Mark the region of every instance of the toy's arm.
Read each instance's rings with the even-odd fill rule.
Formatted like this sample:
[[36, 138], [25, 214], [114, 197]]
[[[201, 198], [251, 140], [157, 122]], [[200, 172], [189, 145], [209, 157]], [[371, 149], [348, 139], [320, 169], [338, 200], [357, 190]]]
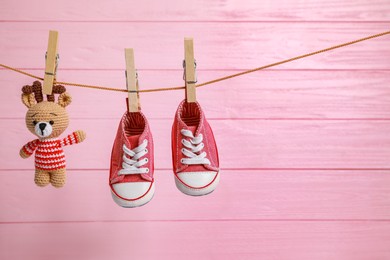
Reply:
[[85, 132], [81, 130], [77, 130], [60, 141], [60, 145], [63, 146], [75, 144], [80, 143], [84, 141], [86, 137], [86, 133]]
[[37, 147], [38, 143], [38, 139], [36, 139], [28, 143], [21, 148], [20, 153], [19, 153], [22, 158], [27, 158], [29, 157], [33, 154]]

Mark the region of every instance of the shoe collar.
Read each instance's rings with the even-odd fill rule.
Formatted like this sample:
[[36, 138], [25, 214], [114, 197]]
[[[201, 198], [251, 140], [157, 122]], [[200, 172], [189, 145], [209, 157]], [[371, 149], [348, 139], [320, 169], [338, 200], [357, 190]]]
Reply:
[[[121, 128], [124, 142], [129, 149], [133, 149], [136, 147], [132, 147], [126, 135], [126, 131], [125, 126], [127, 123], [127, 122], [129, 115], [127, 111], [123, 116], [122, 119]], [[138, 141], [138, 146], [146, 139], [148, 139], [149, 131], [149, 127], [147, 119], [141, 111], [140, 111], [136, 113], [138, 113], [141, 115], [145, 123], [143, 131], [140, 135]]]
[[[183, 114], [184, 105], [186, 102], [186, 100], [184, 100], [179, 104], [178, 109], [176, 114], [176, 118], [180, 129], [190, 130], [189, 128], [184, 122], [181, 117], [182, 112]], [[205, 117], [202, 109], [199, 103], [197, 102], [192, 103], [195, 104], [197, 106], [200, 113], [199, 123], [194, 134], [194, 136], [198, 136], [201, 132], [203, 128], [204, 124], [204, 117]]]

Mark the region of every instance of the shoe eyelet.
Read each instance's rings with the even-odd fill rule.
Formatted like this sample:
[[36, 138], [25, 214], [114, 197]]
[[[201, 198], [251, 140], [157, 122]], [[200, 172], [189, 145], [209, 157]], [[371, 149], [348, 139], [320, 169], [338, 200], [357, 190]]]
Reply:
[[145, 162], [148, 162], [148, 158], [145, 158]]
[[183, 165], [184, 163], [184, 159], [181, 159], [180, 161]]
[[147, 167], [146, 170], [147, 174], [149, 171], [149, 169]]
[[148, 149], [145, 149], [145, 153], [149, 152], [148, 151]]

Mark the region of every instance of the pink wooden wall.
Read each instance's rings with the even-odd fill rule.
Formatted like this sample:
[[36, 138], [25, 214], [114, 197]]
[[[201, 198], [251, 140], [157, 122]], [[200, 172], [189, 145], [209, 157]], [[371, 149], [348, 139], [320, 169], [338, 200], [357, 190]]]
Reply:
[[[21, 160], [18, 155], [20, 146], [33, 138], [24, 125], [25, 108], [20, 101], [20, 87], [33, 81], [29, 78], [1, 68], [0, 124], [0, 259], [348, 259], [390, 259], [390, 37], [388, 36], [199, 89], [198, 98], [210, 119], [219, 147], [223, 174], [219, 188], [209, 196], [198, 198], [183, 195], [176, 189], [171, 171], [170, 130], [174, 112], [184, 93], [180, 91], [165, 93], [145, 93], [141, 97], [144, 113], [149, 117], [155, 140], [156, 173], [157, 189], [154, 199], [144, 207], [135, 209], [122, 209], [112, 201], [107, 182], [110, 152], [118, 121], [125, 109], [124, 94], [68, 87], [74, 98], [69, 110], [72, 120], [68, 131], [85, 128], [89, 137], [84, 144], [67, 148], [69, 173], [66, 187], [59, 190], [49, 187], [42, 189], [33, 184], [33, 160]], [[43, 76], [44, 56], [49, 29], [60, 31], [59, 50], [61, 57], [58, 75], [59, 80], [125, 88], [124, 67], [124, 47], [134, 47], [141, 88], [164, 87], [182, 85], [183, 37], [193, 35], [200, 82], [388, 30], [390, 19], [390, 2], [386, 0], [259, 1], [255, 0], [88, 1], [49, 1], [3, 0], [0, 4], [0, 62]]]

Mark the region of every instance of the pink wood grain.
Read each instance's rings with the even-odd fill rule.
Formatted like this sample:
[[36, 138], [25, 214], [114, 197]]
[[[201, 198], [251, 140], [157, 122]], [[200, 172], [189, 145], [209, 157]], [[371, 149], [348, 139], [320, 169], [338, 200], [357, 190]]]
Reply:
[[[199, 69], [250, 69], [335, 45], [389, 30], [389, 23], [360, 23], [357, 27], [356, 23], [168, 23], [128, 23], [124, 22], [106, 23], [62, 23], [3, 23], [0, 29], [0, 35], [12, 35], [12, 37], [0, 37], [0, 55], [2, 62], [16, 67], [33, 68], [42, 68], [44, 64], [44, 55], [47, 43], [48, 30], [55, 29], [59, 31], [59, 52], [61, 59], [59, 69], [112, 69], [123, 70], [124, 66], [123, 50], [127, 45], [135, 49], [135, 58], [138, 69], [173, 69], [182, 71], [183, 47], [183, 38], [190, 34], [194, 37], [195, 53]], [[388, 69], [390, 52], [388, 46], [390, 35], [358, 44], [345, 48], [276, 67], [280, 69]]]
[[335, 221], [328, 222], [252, 221], [162, 221], [156, 222], [144, 221], [126, 222], [63, 223], [19, 224], [10, 224], [2, 225], [0, 231], [0, 244], [7, 248], [11, 248], [15, 250], [0, 251], [0, 258], [5, 259], [105, 259], [246, 259], [258, 259], [263, 256], [267, 259], [307, 260], [350, 259], [358, 260], [377, 259], [390, 259], [390, 222], [380, 222], [354, 221], [349, 222]]
[[[369, 120], [390, 118], [390, 90], [389, 85], [390, 71], [329, 71], [264, 71], [197, 89], [198, 99], [206, 109], [207, 118], [226, 119], [243, 119], [247, 118], [270, 119], [348, 119], [358, 120], [365, 119]], [[74, 100], [68, 109], [73, 118], [86, 118], [117, 119], [120, 114], [124, 112], [126, 94], [122, 93], [67, 87]], [[4, 95], [0, 95], [0, 110], [7, 110], [11, 105], [16, 108], [0, 115], [4, 118], [24, 118], [26, 109], [20, 100], [21, 86], [32, 83], [32, 79], [2, 70], [0, 74], [4, 88]], [[184, 96], [183, 91], [174, 91], [167, 93], [146, 93], [141, 95], [142, 110], [150, 118], [167, 119], [171, 120], [179, 102]], [[62, 70], [58, 74], [59, 80], [103, 85], [125, 89], [125, 79], [123, 70], [109, 71]], [[181, 71], [152, 71], [138, 70], [140, 89], [156, 87], [179, 86], [183, 83]], [[200, 81], [205, 81], [235, 72], [227, 70], [225, 71], [202, 71], [197, 74]], [[43, 70], [28, 70], [32, 73], [41, 75]]]
[[[389, 36], [359, 44], [199, 89], [198, 98], [204, 108], [216, 135], [223, 169], [221, 183], [215, 193], [199, 198], [186, 197], [175, 188], [171, 170], [170, 129], [176, 106], [185, 94], [180, 92], [141, 94], [142, 109], [149, 118], [155, 139], [157, 192], [151, 203], [139, 209], [122, 209], [112, 202], [107, 183], [110, 151], [119, 119], [125, 109], [124, 94], [67, 87], [73, 96], [73, 103], [69, 109], [71, 124], [68, 130], [85, 129], [88, 134], [86, 143], [66, 148], [69, 170], [67, 186], [60, 190], [49, 187], [41, 190], [33, 184], [33, 159], [23, 160], [18, 157], [19, 147], [33, 137], [24, 126], [25, 109], [20, 102], [20, 87], [33, 82], [30, 78], [0, 69], [0, 132], [0, 259], [292, 259], [381, 260], [390, 258], [390, 134], [390, 59]], [[58, 74], [59, 80], [125, 88], [123, 48], [130, 47], [135, 49], [141, 89], [182, 85], [183, 36], [194, 36], [200, 82], [252, 68], [376, 33], [389, 30], [390, 2], [386, 0], [301, 1], [267, 0], [134, 1], [4, 0], [0, 6], [0, 63], [26, 69], [42, 77], [48, 30], [60, 30], [59, 50], [61, 57]]]
[[301, 1], [267, 0], [263, 1], [253, 0], [240, 1], [236, 0], [204, 0], [198, 1], [186, 0], [165, 2], [149, 0], [124, 2], [120, 0], [102, 1], [83, 1], [77, 2], [77, 8], [72, 0], [57, 0], [54, 4], [49, 0], [42, 0], [31, 2], [20, 0], [3, 0], [0, 15], [2, 21], [54, 22], [61, 21], [105, 21], [109, 22], [116, 21], [184, 21], [188, 22], [199, 21], [218, 21], [222, 22], [241, 21], [273, 21], [277, 22], [284, 21], [304, 22], [311, 21], [354, 21], [359, 22], [390, 21], [390, 3], [385, 0], [342, 0]]
[[195, 198], [183, 195], [175, 187], [173, 173], [169, 170], [156, 170], [156, 195], [150, 203], [136, 210], [119, 208], [112, 200], [108, 184], [108, 170], [91, 170], [86, 171], [74, 170], [68, 172], [67, 186], [60, 190], [50, 187], [42, 189], [33, 185], [33, 172], [28, 170], [0, 171], [0, 182], [4, 186], [0, 191], [0, 202], [1, 207], [0, 223], [49, 222], [142, 221], [201, 221], [273, 220], [332, 221], [336, 220], [349, 221], [363, 220], [370, 221], [379, 221], [390, 220], [390, 207], [388, 195], [390, 191], [390, 174], [386, 171], [363, 171], [359, 170], [347, 171], [297, 170], [223, 170], [220, 184], [216, 191], [208, 196]]
[[[219, 148], [221, 167], [225, 169], [246, 169], [250, 168], [263, 169], [283, 168], [342, 169], [390, 169], [390, 125], [388, 120], [358, 121], [288, 120], [210, 120]], [[87, 139], [84, 143], [65, 148], [68, 167], [74, 169], [108, 169], [112, 146], [121, 114], [117, 114], [118, 119], [73, 119], [70, 124], [68, 132], [83, 128], [87, 133]], [[8, 149], [0, 149], [0, 169], [33, 169], [33, 158], [23, 159], [18, 157], [19, 150], [25, 143], [35, 138], [25, 127], [24, 119], [3, 119], [0, 131], [8, 135], [0, 135], [0, 143]], [[171, 143], [170, 139], [172, 120], [150, 120], [151, 130], [154, 136], [155, 144], [155, 163], [157, 168], [170, 169], [172, 165], [171, 156]]]

